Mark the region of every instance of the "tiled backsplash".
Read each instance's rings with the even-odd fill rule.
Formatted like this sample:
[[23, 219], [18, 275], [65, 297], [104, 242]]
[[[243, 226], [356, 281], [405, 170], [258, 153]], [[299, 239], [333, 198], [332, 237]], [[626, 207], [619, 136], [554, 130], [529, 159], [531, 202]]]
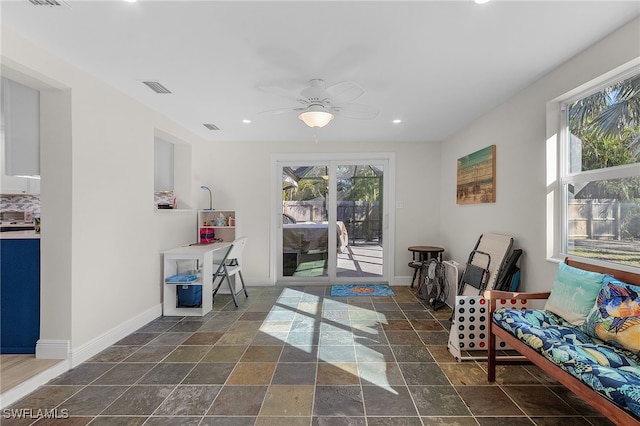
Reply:
[[173, 191], [157, 191], [155, 192], [154, 193], [154, 204], [156, 208], [159, 204], [166, 204], [173, 205], [174, 199], [174, 195]]
[[[31, 211], [34, 216], [40, 216], [40, 196], [32, 194], [2, 194], [0, 197], [0, 211]], [[154, 193], [154, 203], [156, 207], [159, 204], [173, 204], [174, 196], [173, 192], [164, 191]]]
[[[40, 216], [40, 196], [32, 194], [2, 194], [0, 197], [0, 211], [31, 211], [34, 216]], [[156, 207], [159, 204], [173, 204], [174, 196], [173, 192], [168, 192], [164, 191], [154, 193], [154, 203]]]
[[0, 197], [0, 211], [31, 211], [34, 216], [40, 216], [40, 196], [32, 194], [2, 194]]

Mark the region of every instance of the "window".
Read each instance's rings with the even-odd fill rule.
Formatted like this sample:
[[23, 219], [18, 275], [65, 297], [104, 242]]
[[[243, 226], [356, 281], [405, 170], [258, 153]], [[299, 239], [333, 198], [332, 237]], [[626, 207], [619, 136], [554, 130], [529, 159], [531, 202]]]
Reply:
[[619, 77], [580, 96], [566, 101], [562, 107], [563, 146], [560, 171], [560, 182], [562, 190], [562, 251], [566, 254], [636, 267], [640, 267], [640, 75], [636, 74]]

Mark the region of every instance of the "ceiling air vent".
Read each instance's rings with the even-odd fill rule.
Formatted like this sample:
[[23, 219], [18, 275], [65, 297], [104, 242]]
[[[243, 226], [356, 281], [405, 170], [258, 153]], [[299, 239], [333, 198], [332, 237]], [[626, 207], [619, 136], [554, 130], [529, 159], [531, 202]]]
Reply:
[[162, 83], [151, 81], [143, 81], [143, 84], [147, 85], [150, 88], [155, 92], [161, 94], [168, 94], [172, 92], [168, 90], [168, 89], [161, 84]]
[[29, 0], [29, 1], [32, 5], [39, 6], [51, 6], [49, 7], [58, 6], [66, 6], [70, 8], [70, 7], [69, 3], [63, 0]]
[[212, 130], [220, 130], [216, 125], [212, 124], [203, 124], [207, 129]]

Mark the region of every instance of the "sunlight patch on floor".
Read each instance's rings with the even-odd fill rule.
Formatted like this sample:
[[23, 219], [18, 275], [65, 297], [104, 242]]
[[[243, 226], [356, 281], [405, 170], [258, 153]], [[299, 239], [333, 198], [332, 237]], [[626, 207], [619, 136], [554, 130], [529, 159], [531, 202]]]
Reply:
[[[387, 365], [383, 354], [378, 352], [371, 346], [377, 342], [380, 332], [377, 327], [386, 322], [384, 315], [373, 310], [332, 299], [325, 299], [287, 287], [278, 298], [272, 309], [267, 315], [266, 320], [261, 324], [260, 331], [280, 340], [284, 340], [287, 344], [307, 353], [311, 353], [315, 346], [318, 350], [318, 360], [322, 361], [346, 372], [357, 376], [362, 380], [376, 385], [394, 394], [398, 394], [390, 383], [387, 377]], [[366, 362], [349, 362], [338, 358], [343, 349], [347, 353], [353, 352], [357, 357], [366, 359]], [[334, 344], [335, 350], [327, 350]], [[287, 337], [282, 337], [285, 331]]]

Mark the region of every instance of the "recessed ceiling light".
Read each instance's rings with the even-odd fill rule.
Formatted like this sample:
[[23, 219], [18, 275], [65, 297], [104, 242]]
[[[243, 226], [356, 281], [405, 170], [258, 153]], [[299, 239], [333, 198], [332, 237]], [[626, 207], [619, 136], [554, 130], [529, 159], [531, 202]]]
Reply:
[[398, 124], [402, 123], [402, 120], [400, 119], [396, 119], [392, 120], [393, 125], [394, 124]]
[[250, 124], [251, 122], [252, 121], [248, 119], [244, 119], [241, 121], [245, 124]]
[[491, 0], [474, 0], [476, 4], [484, 4], [489, 2]]

